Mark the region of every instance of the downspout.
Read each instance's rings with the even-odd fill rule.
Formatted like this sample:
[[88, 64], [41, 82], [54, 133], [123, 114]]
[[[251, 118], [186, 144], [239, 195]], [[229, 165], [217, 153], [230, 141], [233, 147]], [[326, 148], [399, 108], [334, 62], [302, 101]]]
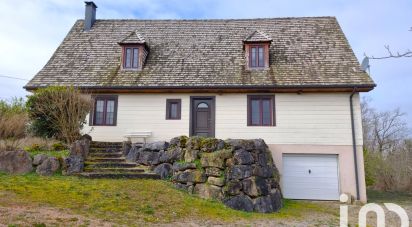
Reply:
[[357, 200], [360, 200], [359, 183], [358, 171], [357, 154], [356, 138], [355, 125], [354, 118], [353, 101], [353, 97], [355, 93], [356, 95], [356, 88], [355, 86], [349, 98], [350, 104], [351, 123], [352, 133], [353, 148], [354, 164], [355, 171], [356, 185], [356, 195]]

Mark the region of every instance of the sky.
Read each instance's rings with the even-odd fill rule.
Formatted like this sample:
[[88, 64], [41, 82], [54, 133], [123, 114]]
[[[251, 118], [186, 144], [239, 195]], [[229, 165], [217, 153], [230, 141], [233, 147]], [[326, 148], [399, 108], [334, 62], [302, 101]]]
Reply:
[[[383, 45], [389, 45], [392, 50], [401, 52], [412, 48], [412, 13], [412, 0], [394, 0], [390, 1], [382, 0], [322, 0], [275, 0], [271, 1], [267, 0], [191, 0], [96, 0], [97, 10], [97, 19], [211, 19], [244, 18], [289, 17], [314, 16], [336, 16], [359, 61], [362, 61], [365, 54], [376, 57], [388, 55]], [[16, 77], [29, 80], [44, 66], [62, 41], [76, 20], [84, 18], [84, 0], [0, 0], [0, 75]], [[412, 128], [412, 58], [400, 58], [402, 59], [370, 60], [370, 73], [377, 86], [373, 91], [361, 95], [372, 99], [372, 106], [381, 111], [392, 110], [398, 107], [407, 114], [405, 119]], [[0, 99], [9, 99], [14, 96], [23, 97], [27, 95], [23, 87], [28, 81], [0, 77]]]

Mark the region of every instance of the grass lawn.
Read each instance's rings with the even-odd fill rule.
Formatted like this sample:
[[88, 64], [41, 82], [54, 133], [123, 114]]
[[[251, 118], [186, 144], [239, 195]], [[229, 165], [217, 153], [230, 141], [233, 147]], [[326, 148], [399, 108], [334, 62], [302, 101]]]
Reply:
[[309, 212], [323, 214], [327, 213], [336, 216], [336, 211], [332, 211], [320, 204], [308, 202], [284, 200], [284, 207], [279, 213], [263, 214], [242, 212], [230, 209], [218, 202], [200, 199], [185, 192], [175, 189], [170, 182], [158, 180], [144, 180], [86, 179], [64, 176], [43, 177], [33, 174], [15, 176], [0, 174], [0, 194], [9, 195], [2, 198], [0, 205], [7, 206], [7, 204], [34, 204], [66, 209], [74, 213], [119, 224], [133, 225], [138, 221], [145, 223], [166, 223], [190, 220], [202, 220], [226, 222], [248, 221], [262, 219], [270, 219], [285, 220], [302, 218]]

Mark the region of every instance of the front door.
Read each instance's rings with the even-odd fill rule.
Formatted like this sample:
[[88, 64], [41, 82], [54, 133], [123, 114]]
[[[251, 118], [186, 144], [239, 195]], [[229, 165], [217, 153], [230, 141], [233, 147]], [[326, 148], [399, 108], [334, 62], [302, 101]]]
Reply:
[[214, 137], [215, 135], [214, 129], [215, 119], [215, 114], [214, 101], [215, 101], [214, 97], [191, 97], [191, 135], [193, 136]]

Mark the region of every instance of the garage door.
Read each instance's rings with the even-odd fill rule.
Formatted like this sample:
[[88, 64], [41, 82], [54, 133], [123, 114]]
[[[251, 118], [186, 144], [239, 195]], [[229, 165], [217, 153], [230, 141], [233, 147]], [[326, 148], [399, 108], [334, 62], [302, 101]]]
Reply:
[[339, 196], [338, 155], [307, 155], [283, 154], [283, 175], [282, 179], [283, 185], [283, 194], [285, 198], [296, 199], [330, 200], [338, 200]]

